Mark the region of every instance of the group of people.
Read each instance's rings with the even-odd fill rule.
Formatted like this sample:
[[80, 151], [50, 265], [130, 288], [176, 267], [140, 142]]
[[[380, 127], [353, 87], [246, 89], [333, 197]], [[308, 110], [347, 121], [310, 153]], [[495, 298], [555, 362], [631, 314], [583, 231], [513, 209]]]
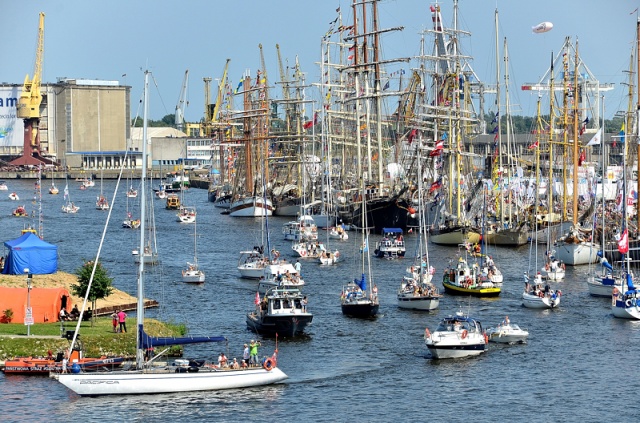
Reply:
[[261, 342], [252, 339], [249, 344], [244, 343], [243, 356], [241, 363], [235, 357], [230, 361], [222, 351], [218, 357], [218, 363], [217, 367], [221, 369], [242, 369], [259, 366], [258, 355], [258, 349], [261, 345]]
[[80, 311], [78, 309], [77, 305], [75, 305], [72, 310], [71, 312], [66, 312], [65, 308], [61, 308], [59, 312], [59, 319], [61, 322], [64, 321], [74, 321], [78, 319], [80, 315]]
[[113, 332], [116, 333], [127, 333], [126, 322], [127, 314], [122, 310], [115, 309], [111, 316], [112, 320]]

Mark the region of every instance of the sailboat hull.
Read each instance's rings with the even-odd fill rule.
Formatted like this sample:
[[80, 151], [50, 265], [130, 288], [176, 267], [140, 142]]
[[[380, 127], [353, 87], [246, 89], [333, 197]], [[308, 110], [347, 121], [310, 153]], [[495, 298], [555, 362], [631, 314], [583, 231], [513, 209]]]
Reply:
[[485, 234], [486, 244], [491, 245], [514, 246], [519, 246], [527, 244], [529, 241], [529, 231], [525, 228], [521, 228], [519, 229], [509, 229], [498, 231], [490, 231]]
[[[367, 201], [366, 208], [367, 213], [366, 220], [368, 226], [373, 227], [375, 233], [381, 233], [384, 227], [401, 228], [404, 232], [407, 227], [408, 211], [408, 204], [406, 200], [393, 197], [391, 198], [380, 198]], [[362, 216], [361, 207], [354, 210], [351, 222], [357, 225], [362, 221]]]
[[599, 251], [599, 247], [591, 242], [585, 242], [571, 243], [557, 242], [554, 247], [556, 251], [555, 255], [557, 259], [563, 262], [567, 265], [580, 265], [594, 263], [598, 260], [597, 252]]
[[595, 276], [597, 277], [592, 277], [587, 280], [588, 289], [591, 296], [604, 297], [611, 297], [613, 289], [616, 288], [620, 291], [622, 291], [622, 282], [620, 279], [616, 279], [608, 277], [599, 277]]
[[262, 368], [253, 368], [242, 370], [220, 370], [205, 368], [194, 368], [198, 371], [193, 372], [192, 368], [185, 368], [190, 371], [184, 373], [180, 372], [181, 368], [176, 367], [165, 369], [123, 372], [64, 374], [56, 375], [58, 381], [79, 395], [86, 396], [109, 395], [152, 394], [232, 389], [273, 384], [287, 379], [287, 375], [277, 367], [270, 370]]
[[374, 317], [377, 315], [379, 308], [379, 304], [368, 302], [367, 303], [349, 304], [342, 304], [342, 314], [353, 317], [361, 317], [363, 318]]
[[439, 303], [440, 297], [430, 296], [417, 296], [412, 294], [398, 294], [397, 299], [398, 303], [398, 307], [404, 309], [417, 310], [428, 311], [437, 309], [439, 307]]
[[436, 229], [432, 227], [429, 231], [429, 238], [432, 243], [439, 245], [452, 245], [456, 246], [468, 242], [474, 244], [479, 243], [480, 239], [480, 233], [471, 230], [471, 228], [464, 226], [455, 226], [453, 227]]
[[640, 298], [636, 299], [630, 299], [622, 300], [612, 299], [612, 306], [611, 304], [612, 313], [616, 318], [629, 319], [640, 320]]
[[272, 202], [268, 199], [266, 200], [262, 197], [248, 197], [232, 202], [229, 209], [230, 216], [237, 217], [258, 217], [271, 216], [274, 210]]

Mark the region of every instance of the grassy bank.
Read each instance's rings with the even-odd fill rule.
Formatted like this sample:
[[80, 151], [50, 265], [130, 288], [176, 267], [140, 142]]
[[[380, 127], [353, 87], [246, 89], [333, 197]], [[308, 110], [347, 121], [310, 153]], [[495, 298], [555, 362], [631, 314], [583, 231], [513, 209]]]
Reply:
[[[22, 356], [47, 356], [49, 349], [55, 354], [69, 347], [69, 341], [61, 336], [61, 323], [41, 323], [32, 325], [30, 329], [31, 336], [27, 338], [27, 327], [23, 324], [15, 324], [0, 324], [0, 360]], [[135, 320], [129, 319], [129, 333], [113, 333], [112, 322], [110, 318], [96, 318], [93, 328], [90, 322], [82, 322], [79, 333], [85, 356], [90, 357], [98, 357], [102, 355], [131, 357], [135, 355], [136, 340], [135, 335]], [[152, 336], [181, 336], [186, 334], [186, 326], [181, 324], [165, 323], [152, 319], [145, 319], [145, 331]], [[75, 322], [66, 322], [62, 333], [75, 330]]]

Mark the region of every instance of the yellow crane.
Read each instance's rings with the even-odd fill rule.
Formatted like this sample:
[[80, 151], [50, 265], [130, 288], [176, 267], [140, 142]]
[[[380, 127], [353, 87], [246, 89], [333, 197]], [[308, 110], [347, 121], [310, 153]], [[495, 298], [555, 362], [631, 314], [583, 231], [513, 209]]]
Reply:
[[42, 163], [51, 163], [51, 161], [40, 156], [40, 137], [39, 133], [40, 113], [40, 108], [42, 101], [41, 87], [42, 65], [44, 49], [44, 22], [45, 14], [41, 11], [39, 18], [38, 35], [34, 69], [31, 79], [27, 73], [24, 82], [22, 92], [18, 100], [17, 113], [17, 117], [24, 120], [24, 150], [22, 156], [12, 161], [11, 164], [18, 165], [36, 165]]
[[226, 61], [223, 72], [222, 78], [219, 83], [215, 104], [211, 104], [210, 101], [211, 96], [210, 89], [212, 78], [208, 77], [203, 78], [205, 94], [205, 110], [203, 130], [205, 138], [211, 138], [215, 127], [219, 122], [220, 110], [224, 96], [224, 90], [226, 83], [229, 63], [231, 59], [226, 59]]

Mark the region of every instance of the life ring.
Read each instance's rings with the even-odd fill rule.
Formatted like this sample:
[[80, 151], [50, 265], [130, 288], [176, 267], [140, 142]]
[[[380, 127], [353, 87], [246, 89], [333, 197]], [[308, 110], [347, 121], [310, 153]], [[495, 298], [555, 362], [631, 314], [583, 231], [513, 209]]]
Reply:
[[270, 371], [274, 368], [275, 368], [276, 364], [273, 358], [268, 358], [264, 361], [263, 366], [265, 370]]
[[468, 335], [468, 332], [465, 328], [461, 333], [461, 337], [462, 339], [466, 339]]
[[425, 339], [430, 338], [431, 336], [430, 332], [428, 328], [425, 328], [425, 332], [424, 335]]
[[300, 255], [303, 257], [305, 257], [307, 253], [306, 249], [302, 249], [304, 250], [300, 251]]
[[631, 300], [629, 299], [628, 298], [625, 302], [625, 306], [627, 307], [631, 307]]

